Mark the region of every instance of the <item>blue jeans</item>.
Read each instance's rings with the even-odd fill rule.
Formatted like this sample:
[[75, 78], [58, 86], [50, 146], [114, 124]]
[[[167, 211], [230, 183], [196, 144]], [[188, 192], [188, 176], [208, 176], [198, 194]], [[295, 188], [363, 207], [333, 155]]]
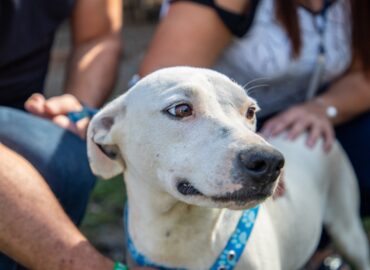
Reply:
[[[88, 201], [89, 195], [94, 186], [96, 178], [92, 173], [89, 167], [86, 150], [86, 143], [78, 137], [48, 121], [19, 110], [0, 106], [0, 143], [15, 151], [28, 160], [39, 172], [44, 178], [59, 201], [67, 214], [76, 225], [79, 225], [84, 215]], [[18, 270], [23, 268], [9, 258], [0, 253], [0, 270]]]
[[370, 216], [370, 160], [368, 155], [370, 154], [370, 111], [349, 122], [337, 127], [335, 131], [337, 138], [346, 152], [351, 162], [359, 182], [361, 201], [361, 216]]

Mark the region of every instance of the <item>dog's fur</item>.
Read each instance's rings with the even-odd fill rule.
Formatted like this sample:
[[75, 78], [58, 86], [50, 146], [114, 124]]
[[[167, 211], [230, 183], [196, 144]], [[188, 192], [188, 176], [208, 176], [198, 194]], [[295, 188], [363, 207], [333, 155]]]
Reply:
[[[293, 142], [285, 140], [280, 137], [267, 142], [255, 133], [255, 118], [249, 120], [244, 116], [249, 107], [256, 106], [255, 101], [247, 96], [244, 89], [219, 73], [204, 69], [177, 67], [158, 71], [146, 77], [126, 93], [107, 105], [93, 118], [88, 131], [88, 147], [90, 160], [93, 171], [104, 178], [109, 178], [123, 171], [128, 193], [129, 213], [129, 233], [138, 250], [154, 262], [165, 266], [192, 269], [208, 269], [224, 247], [241, 214], [238, 209], [251, 207], [262, 202], [256, 224], [242, 257], [235, 269], [292, 270], [300, 268], [309, 258], [317, 245], [323, 223], [347, 259], [361, 270], [369, 270], [367, 240], [358, 215], [358, 193], [355, 176], [341, 147], [336, 142], [330, 153], [325, 154], [319, 144], [312, 150], [305, 146], [305, 135]], [[275, 200], [267, 199], [275, 189], [277, 181], [273, 181], [263, 190], [244, 173], [238, 160], [239, 152], [254, 149], [263, 152], [274, 151], [270, 143], [284, 154], [286, 161], [284, 170], [286, 191], [284, 196]], [[171, 117], [175, 105], [181, 103], [191, 104], [193, 111], [191, 116], [180, 118]], [[186, 180], [202, 194], [184, 195], [178, 189], [179, 182]]]

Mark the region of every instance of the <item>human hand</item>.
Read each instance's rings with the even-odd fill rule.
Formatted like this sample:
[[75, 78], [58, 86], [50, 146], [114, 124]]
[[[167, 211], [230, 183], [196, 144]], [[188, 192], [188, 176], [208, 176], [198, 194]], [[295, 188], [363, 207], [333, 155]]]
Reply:
[[281, 113], [267, 121], [262, 128], [261, 133], [265, 138], [273, 137], [284, 132], [287, 132], [287, 139], [292, 140], [296, 139], [301, 133], [307, 132], [308, 134], [306, 144], [311, 148], [315, 146], [318, 139], [322, 137], [324, 142], [323, 147], [327, 153], [331, 148], [335, 137], [334, 129], [332, 124], [326, 113], [325, 107], [318, 102], [312, 101], [299, 105], [295, 106]]
[[73, 95], [67, 94], [46, 99], [43, 95], [36, 93], [31, 96], [25, 103], [25, 109], [31, 113], [38, 116], [49, 119], [58, 125], [64, 128], [69, 130], [82, 138], [85, 138], [88, 125], [90, 118], [84, 118], [80, 120], [75, 123], [68, 118], [67, 113], [72, 112], [76, 112], [81, 111], [83, 107], [81, 103]]

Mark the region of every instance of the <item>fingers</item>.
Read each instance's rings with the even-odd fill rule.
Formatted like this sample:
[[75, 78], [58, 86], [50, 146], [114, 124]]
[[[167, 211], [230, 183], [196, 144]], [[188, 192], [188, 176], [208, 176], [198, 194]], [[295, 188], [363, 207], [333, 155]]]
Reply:
[[73, 133], [77, 133], [77, 129], [76, 125], [72, 122], [71, 122], [67, 116], [63, 115], [59, 115], [52, 118], [52, 121], [59, 126], [65, 129], [67, 129], [73, 132]]
[[324, 141], [324, 146], [323, 144], [324, 150], [325, 152], [329, 152], [331, 149], [335, 139], [335, 134], [334, 130], [332, 126], [330, 126], [326, 128], [323, 133]]
[[86, 132], [89, 121], [89, 119], [87, 118], [82, 119], [76, 123], [74, 123], [65, 115], [69, 112], [76, 112], [82, 110], [82, 106], [80, 102], [73, 96], [69, 94], [65, 94], [60, 96], [53, 97], [47, 100], [46, 100], [44, 96], [40, 94], [34, 94], [25, 102], [25, 109], [31, 113], [41, 117], [47, 118], [52, 120], [56, 124], [74, 133], [84, 139], [86, 136]]
[[310, 124], [306, 121], [302, 120], [303, 121], [298, 121], [294, 123], [290, 130], [288, 131], [287, 138], [291, 140], [295, 140], [299, 135], [303, 133], [308, 129], [309, 125]]
[[72, 95], [68, 94], [64, 94], [64, 95], [53, 97], [47, 100], [45, 104], [45, 110], [48, 114], [52, 115], [56, 115], [65, 114], [69, 112], [78, 111], [82, 110], [82, 106], [80, 102]]
[[270, 138], [278, 135], [283, 131], [287, 129], [288, 129], [288, 125], [285, 121], [284, 123], [282, 117], [273, 117], [273, 118], [266, 122], [264, 126], [262, 127], [261, 132], [262, 136], [266, 138]]
[[82, 105], [73, 95], [67, 94], [50, 98], [46, 100], [44, 96], [40, 94], [34, 94], [26, 101], [25, 106], [26, 110], [36, 115], [47, 118], [52, 118], [58, 115], [64, 115], [69, 112], [78, 111], [82, 110]]
[[80, 120], [76, 123], [73, 123], [67, 116], [63, 115], [59, 115], [54, 117], [53, 117], [52, 121], [59, 126], [70, 131], [75, 134], [79, 136], [80, 138], [85, 139], [86, 137], [87, 128], [90, 120], [89, 118], [85, 118]]
[[43, 95], [38, 93], [35, 93], [28, 98], [24, 105], [25, 109], [31, 113], [36, 115], [39, 116], [44, 117], [45, 113], [45, 108], [44, 106], [46, 101]]
[[311, 127], [307, 137], [306, 144], [308, 146], [311, 148], [315, 146], [318, 139], [322, 136], [322, 132], [321, 128], [317, 125], [315, 125], [311, 126]]
[[268, 121], [264, 125], [261, 130], [261, 134], [266, 138], [268, 138], [276, 136], [280, 134], [285, 131], [289, 130], [293, 124], [297, 122], [297, 118], [299, 118], [299, 114], [300, 115], [298, 110], [294, 108], [291, 109], [277, 116], [273, 117]]
[[322, 115], [318, 110], [303, 106], [294, 107], [272, 118], [266, 122], [261, 131], [261, 135], [267, 139], [278, 135], [286, 131], [287, 135], [286, 138], [290, 140], [294, 140], [303, 133], [307, 132], [307, 139], [306, 143], [308, 147], [313, 148], [317, 143], [320, 138], [322, 138], [324, 151], [328, 152], [331, 148], [335, 138], [333, 127], [326, 115]]
[[86, 137], [88, 125], [90, 121], [90, 118], [84, 118], [80, 120], [75, 124], [76, 130], [77, 128], [77, 132], [76, 134], [80, 136], [83, 139], [87, 138]]
[[329, 152], [335, 139], [335, 135], [334, 130], [332, 126], [329, 121], [322, 120], [321, 123], [319, 120], [318, 122], [311, 125], [310, 128], [307, 139], [306, 143], [310, 148], [314, 147], [319, 139], [322, 138], [323, 140], [323, 148], [325, 152]]

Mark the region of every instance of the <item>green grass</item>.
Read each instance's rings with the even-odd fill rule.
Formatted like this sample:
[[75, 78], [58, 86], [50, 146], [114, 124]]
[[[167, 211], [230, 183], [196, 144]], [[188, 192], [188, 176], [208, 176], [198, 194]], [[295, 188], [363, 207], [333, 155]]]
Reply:
[[107, 181], [103, 180], [98, 180], [93, 192], [91, 196], [90, 202], [88, 206], [87, 213], [84, 219], [81, 227], [83, 232], [84, 232], [88, 235], [95, 230], [98, 226], [102, 225], [111, 224], [118, 224], [121, 222], [124, 200], [125, 202], [125, 190], [123, 180], [121, 176], [119, 176]]

